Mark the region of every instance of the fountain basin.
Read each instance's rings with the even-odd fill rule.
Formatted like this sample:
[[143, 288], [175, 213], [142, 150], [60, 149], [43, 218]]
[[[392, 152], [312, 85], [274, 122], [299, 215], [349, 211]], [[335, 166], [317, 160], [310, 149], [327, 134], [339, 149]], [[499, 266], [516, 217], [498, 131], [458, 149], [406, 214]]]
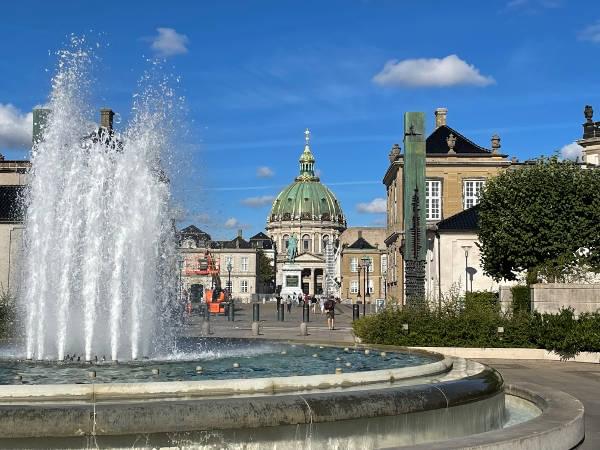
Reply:
[[[398, 367], [349, 373], [245, 379], [166, 382], [63, 384], [51, 385], [0, 385], [0, 435], [13, 438], [117, 435], [144, 433], [243, 429], [352, 420], [371, 417], [393, 416], [436, 411], [459, 411], [471, 417], [469, 432], [482, 432], [502, 426], [504, 410], [504, 396], [501, 377], [494, 371], [479, 364], [430, 354], [421, 358], [428, 363], [410, 367]], [[304, 350], [326, 353], [327, 347], [320, 345], [316, 351], [313, 346]], [[348, 354], [341, 349], [328, 348], [333, 354]], [[381, 354], [372, 350], [370, 358], [382, 359]], [[386, 359], [395, 352], [386, 349]], [[356, 354], [366, 354], [361, 348]]]

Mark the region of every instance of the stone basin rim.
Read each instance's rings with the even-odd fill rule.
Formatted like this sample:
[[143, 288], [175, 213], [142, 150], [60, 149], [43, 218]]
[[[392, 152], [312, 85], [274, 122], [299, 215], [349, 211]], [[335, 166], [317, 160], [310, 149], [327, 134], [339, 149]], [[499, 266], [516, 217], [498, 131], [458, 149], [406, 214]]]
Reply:
[[[386, 383], [447, 373], [452, 370], [456, 358], [443, 356], [437, 353], [424, 351], [408, 351], [403, 347], [361, 345], [351, 347], [358, 348], [382, 349], [424, 354], [437, 358], [434, 362], [407, 367], [335, 374], [327, 374], [296, 376], [217, 380], [183, 381], [170, 381], [135, 383], [48, 384], [34, 384], [22, 385], [18, 384], [0, 385], [0, 405], [6, 405], [22, 403], [33, 404], [41, 402], [80, 402], [118, 400], [158, 399], [221, 396], [252, 395], [286, 393], [302, 391], [317, 391], [339, 388], [343, 389], [374, 384]], [[311, 343], [316, 346], [338, 347], [338, 345]]]

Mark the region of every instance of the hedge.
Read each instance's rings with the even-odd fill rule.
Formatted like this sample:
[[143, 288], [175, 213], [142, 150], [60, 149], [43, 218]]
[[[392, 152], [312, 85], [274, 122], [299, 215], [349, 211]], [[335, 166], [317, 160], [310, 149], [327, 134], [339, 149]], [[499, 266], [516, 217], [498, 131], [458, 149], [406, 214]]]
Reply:
[[[564, 359], [568, 359], [583, 351], [600, 351], [600, 313], [582, 314], [576, 319], [572, 309], [563, 309], [557, 314], [541, 314], [518, 310], [509, 315], [501, 314], [496, 297], [491, 294], [474, 293], [467, 297], [463, 305], [458, 304], [447, 306], [441, 310], [421, 309], [387, 309], [377, 314], [361, 318], [353, 323], [354, 333], [365, 342], [370, 343], [405, 346], [499, 347], [540, 348], [556, 352]], [[499, 332], [499, 327], [503, 327], [503, 332]]]

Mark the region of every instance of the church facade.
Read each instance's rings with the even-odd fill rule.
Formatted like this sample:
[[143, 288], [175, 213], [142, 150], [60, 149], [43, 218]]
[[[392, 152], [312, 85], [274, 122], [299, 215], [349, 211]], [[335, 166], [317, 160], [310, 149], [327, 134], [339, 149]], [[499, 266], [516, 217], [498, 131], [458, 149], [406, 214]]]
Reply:
[[346, 228], [346, 220], [340, 204], [332, 191], [325, 186], [315, 174], [315, 159], [310, 146], [310, 132], [306, 129], [304, 150], [299, 159], [299, 174], [291, 184], [281, 191], [274, 201], [269, 215], [267, 219], [266, 230], [274, 245], [275, 250], [276, 286], [283, 286], [283, 266], [288, 260], [287, 248], [291, 239], [296, 241], [297, 252], [293, 262], [301, 268], [300, 287], [303, 293], [310, 295], [318, 295], [326, 292], [337, 295], [336, 286], [331, 268], [339, 245], [339, 237]]

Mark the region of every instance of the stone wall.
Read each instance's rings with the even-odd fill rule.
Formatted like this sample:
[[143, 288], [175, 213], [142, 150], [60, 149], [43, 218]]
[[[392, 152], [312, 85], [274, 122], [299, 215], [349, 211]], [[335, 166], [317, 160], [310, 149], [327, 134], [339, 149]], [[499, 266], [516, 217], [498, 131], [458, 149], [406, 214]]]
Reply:
[[532, 296], [532, 309], [541, 313], [556, 313], [562, 308], [570, 307], [574, 308], [576, 314], [587, 312], [595, 312], [600, 310], [600, 284], [582, 284], [560, 283], [550, 283], [548, 284], [537, 284], [533, 285]]

